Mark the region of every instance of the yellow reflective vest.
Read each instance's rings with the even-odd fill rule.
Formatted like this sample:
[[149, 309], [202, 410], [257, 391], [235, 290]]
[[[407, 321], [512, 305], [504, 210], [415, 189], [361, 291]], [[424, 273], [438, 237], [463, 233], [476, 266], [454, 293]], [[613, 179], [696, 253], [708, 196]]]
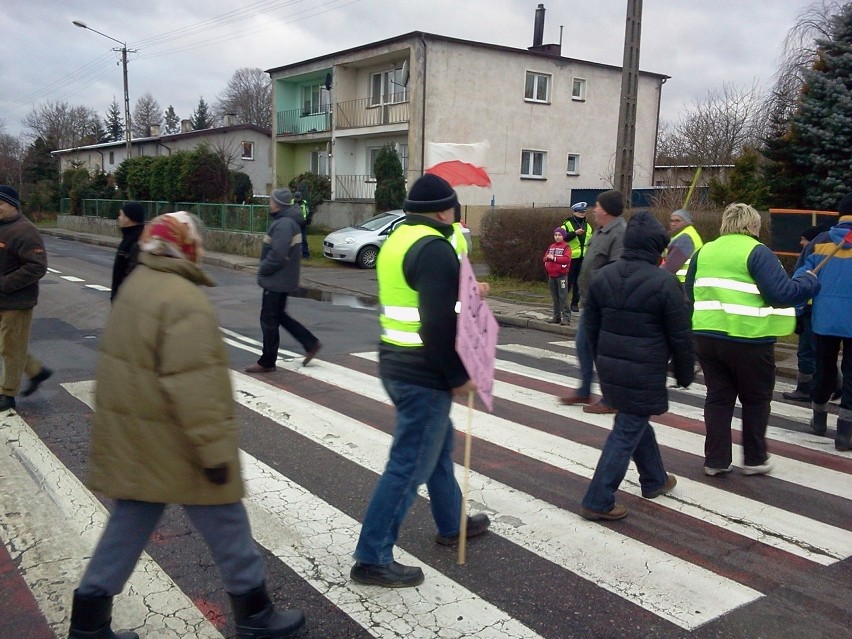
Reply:
[[568, 233], [575, 234], [573, 238], [568, 242], [568, 246], [571, 248], [572, 260], [582, 259], [593, 235], [593, 228], [590, 223], [584, 220], [582, 225], [578, 226], [577, 228], [581, 227], [585, 229], [582, 245], [575, 233], [576, 230], [571, 222], [571, 219], [568, 219], [563, 222], [562, 226]]
[[419, 293], [408, 285], [403, 270], [404, 258], [413, 244], [424, 237], [435, 236], [446, 240], [440, 232], [429, 226], [403, 224], [394, 230], [383, 245], [379, 254], [376, 267], [379, 290], [381, 337], [382, 342], [404, 347], [422, 347], [423, 343], [419, 333], [421, 326], [419, 308]]
[[[687, 234], [692, 240], [694, 248], [692, 255], [703, 246], [703, 241], [696, 229], [691, 224], [682, 229], [681, 231], [671, 238], [671, 243], [682, 234]], [[679, 269], [676, 273], [676, 276], [680, 282], [684, 282], [688, 268], [691, 262], [691, 255]]]
[[454, 250], [460, 261], [464, 255], [467, 255], [468, 249], [467, 241], [464, 235], [462, 224], [457, 222], [452, 225], [453, 229], [453, 233], [450, 239], [450, 242]]
[[765, 302], [748, 270], [747, 262], [752, 251], [760, 242], [747, 235], [733, 234], [723, 236], [703, 246], [698, 259], [693, 286], [693, 330], [723, 333], [731, 337], [755, 339], [788, 335], [795, 330], [795, 308], [774, 308]]

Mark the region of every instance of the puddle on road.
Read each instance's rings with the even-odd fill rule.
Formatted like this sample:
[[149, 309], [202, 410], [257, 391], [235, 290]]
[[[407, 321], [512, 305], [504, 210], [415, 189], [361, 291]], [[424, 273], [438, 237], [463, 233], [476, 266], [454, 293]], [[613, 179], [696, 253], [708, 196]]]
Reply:
[[376, 297], [365, 295], [356, 295], [344, 293], [339, 293], [311, 288], [300, 288], [295, 292], [291, 294], [297, 297], [300, 297], [347, 307], [370, 310], [376, 310], [378, 307], [378, 301]]

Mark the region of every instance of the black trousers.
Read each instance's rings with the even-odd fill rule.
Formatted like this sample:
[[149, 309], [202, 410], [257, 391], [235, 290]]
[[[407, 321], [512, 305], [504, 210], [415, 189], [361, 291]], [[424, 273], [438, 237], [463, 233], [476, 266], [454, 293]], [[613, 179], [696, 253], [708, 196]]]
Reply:
[[704, 409], [704, 417], [706, 430], [705, 451], [705, 466], [713, 468], [726, 468], [732, 464], [732, 446], [731, 425], [736, 401], [738, 397], [742, 407], [742, 441], [745, 465], [759, 465], [764, 463], [768, 457], [765, 439], [776, 372], [773, 342], [758, 342], [752, 343], [720, 339], [696, 335], [695, 340], [697, 357], [703, 370], [707, 392]]
[[571, 290], [571, 300], [570, 304], [574, 306], [578, 305], [580, 297], [579, 288], [579, 276], [583, 261], [583, 258], [576, 258], [572, 258], [567, 275], [567, 287], [570, 292]]
[[257, 364], [266, 367], [275, 367], [280, 341], [279, 327], [283, 327], [300, 343], [306, 352], [315, 346], [318, 340], [309, 330], [286, 313], [287, 293], [276, 292], [264, 289], [263, 294], [260, 321], [263, 339], [263, 352]]
[[842, 383], [841, 408], [852, 410], [852, 338], [814, 334], [816, 349], [816, 369], [812, 399], [815, 404], [826, 404], [837, 387], [837, 370], [836, 363], [841, 347], [843, 352], [841, 363]]

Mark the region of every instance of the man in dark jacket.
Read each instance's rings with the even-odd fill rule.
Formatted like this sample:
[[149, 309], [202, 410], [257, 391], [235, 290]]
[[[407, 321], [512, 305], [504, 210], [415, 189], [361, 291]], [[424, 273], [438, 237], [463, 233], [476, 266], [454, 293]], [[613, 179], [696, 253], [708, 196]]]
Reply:
[[129, 201], [124, 203], [119, 213], [118, 222], [122, 235], [122, 239], [117, 249], [113, 267], [110, 301], [114, 300], [119, 288], [126, 277], [136, 266], [138, 262], [139, 251], [138, 242], [144, 228], [145, 214], [142, 206], [139, 202]]
[[280, 341], [279, 327], [284, 327], [302, 346], [306, 353], [302, 365], [307, 365], [322, 347], [318, 338], [286, 312], [287, 296], [299, 287], [302, 230], [299, 223], [302, 219], [300, 206], [293, 204], [293, 196], [289, 189], [276, 189], [270, 197], [270, 213], [273, 219], [264, 238], [257, 278], [258, 285], [263, 289], [263, 295], [260, 321], [263, 338], [263, 352], [257, 363], [246, 368], [248, 373], [266, 373], [275, 371]]
[[649, 416], [665, 413], [668, 409], [666, 382], [668, 360], [672, 358], [677, 384], [686, 388], [694, 379], [694, 356], [689, 309], [675, 276], [658, 268], [662, 252], [668, 244], [669, 237], [661, 223], [648, 212], [639, 212], [627, 223], [621, 259], [602, 268], [592, 281], [584, 311], [585, 320], [603, 392], [617, 410], [613, 429], [605, 444], [591, 483], [582, 503], [581, 516], [591, 520], [613, 520], [627, 517], [627, 509], [615, 501], [614, 494], [625, 476], [631, 456], [636, 463], [643, 497], [651, 499], [671, 491], [676, 484], [676, 477], [665, 472]]
[[38, 282], [47, 272], [47, 260], [44, 246], [41, 236], [36, 228], [21, 212], [21, 204], [17, 191], [9, 186], [0, 184], [0, 352], [2, 356], [2, 376], [0, 380], [0, 411], [15, 408], [15, 397], [19, 390], [22, 374], [26, 374], [31, 382], [22, 395], [27, 396], [36, 390], [40, 384], [51, 376], [52, 372], [28, 353], [28, 342], [33, 310], [37, 303], [39, 290]]

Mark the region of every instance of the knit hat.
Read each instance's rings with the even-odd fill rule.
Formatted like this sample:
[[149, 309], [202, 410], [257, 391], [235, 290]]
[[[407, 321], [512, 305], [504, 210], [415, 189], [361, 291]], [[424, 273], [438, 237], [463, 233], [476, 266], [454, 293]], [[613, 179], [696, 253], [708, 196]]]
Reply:
[[691, 213], [684, 209], [678, 209], [671, 214], [671, 216], [677, 216], [681, 218], [686, 224], [692, 224], [693, 221]]
[[804, 238], [809, 242], [811, 241], [824, 230], [821, 226], [811, 226], [803, 231], [800, 236]]
[[280, 188], [273, 191], [270, 198], [280, 206], [285, 207], [289, 206], [293, 203], [294, 199], [292, 192], [287, 188]]
[[128, 201], [122, 205], [121, 209], [125, 216], [132, 221], [138, 224], [144, 223], [145, 213], [144, 209], [140, 203], [135, 201]]
[[849, 193], [842, 198], [838, 206], [838, 210], [839, 216], [852, 215], [852, 193]]
[[558, 233], [562, 236], [562, 240], [564, 241], [567, 237], [567, 231], [562, 227], [556, 227], [553, 233], [554, 235]]
[[438, 213], [449, 209], [453, 209], [458, 201], [457, 194], [446, 180], [436, 175], [428, 173], [419, 177], [410, 190], [403, 204], [403, 211], [413, 213]]
[[21, 204], [18, 192], [10, 186], [6, 185], [0, 185], [0, 201], [4, 201], [18, 209], [21, 209]]
[[200, 233], [202, 229], [200, 221], [186, 210], [178, 212], [163, 214], [152, 219], [146, 226], [140, 239], [140, 250], [154, 255], [161, 255], [196, 262], [202, 242]]
[[623, 195], [620, 191], [614, 190], [609, 190], [598, 195], [596, 201], [609, 215], [617, 217], [623, 214], [624, 207], [624, 200]]

